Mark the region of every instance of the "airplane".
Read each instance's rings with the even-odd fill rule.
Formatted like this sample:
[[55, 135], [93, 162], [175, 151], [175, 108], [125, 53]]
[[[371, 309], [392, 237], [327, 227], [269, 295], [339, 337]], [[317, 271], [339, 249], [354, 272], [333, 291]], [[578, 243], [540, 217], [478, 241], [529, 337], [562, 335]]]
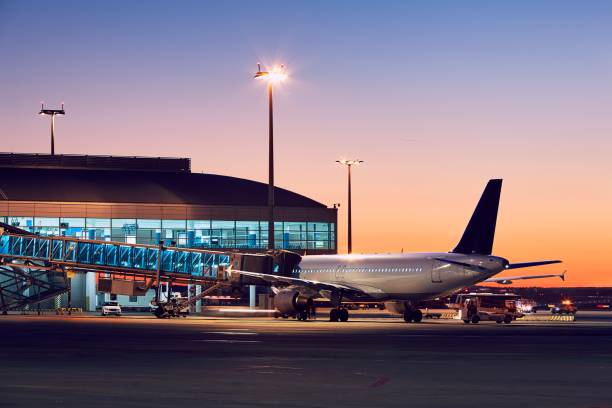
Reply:
[[286, 276], [231, 269], [229, 273], [238, 278], [245, 277], [256, 284], [271, 286], [275, 296], [275, 307], [281, 316], [295, 316], [300, 320], [306, 320], [308, 309], [316, 298], [325, 298], [331, 301], [333, 308], [330, 313], [330, 321], [346, 322], [349, 318], [349, 312], [342, 304], [354, 302], [383, 302], [390, 311], [401, 314], [406, 322], [421, 322], [423, 316], [418, 307], [419, 302], [445, 296], [472, 285], [482, 282], [509, 284], [516, 280], [558, 277], [564, 280], [565, 274], [553, 274], [494, 278], [498, 273], [508, 270], [558, 263], [562, 260], [551, 260], [517, 263], [513, 263], [502, 257], [492, 255], [492, 250], [502, 183], [502, 179], [490, 179], [487, 184], [473, 214], [459, 242], [451, 252], [376, 254], [306, 255], [297, 258], [295, 265]]

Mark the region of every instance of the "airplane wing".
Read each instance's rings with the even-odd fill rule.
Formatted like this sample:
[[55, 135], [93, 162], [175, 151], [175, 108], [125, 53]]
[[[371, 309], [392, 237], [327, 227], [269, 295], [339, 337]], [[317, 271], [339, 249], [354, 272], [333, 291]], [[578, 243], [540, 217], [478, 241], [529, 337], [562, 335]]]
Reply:
[[564, 281], [565, 279], [565, 270], [563, 273], [559, 274], [536, 275], [524, 276], [501, 277], [497, 278], [491, 278], [484, 280], [484, 282], [491, 283], [506, 284], [510, 284], [514, 282], [512, 281], [519, 280], [536, 279], [545, 278], [558, 277]]
[[478, 265], [462, 262], [450, 259], [440, 258], [435, 258], [435, 260], [439, 260], [438, 261], [447, 263], [464, 267], [470, 269], [478, 271], [487, 271], [487, 269]]
[[[559, 263], [563, 262], [560, 260], [547, 260], [543, 261], [539, 261], [518, 263], [510, 263], [505, 266], [505, 269], [516, 269], [521, 268], [538, 266]], [[471, 269], [476, 270], [482, 270], [486, 271], [486, 268], [481, 267], [481, 266], [444, 258], [434, 258], [437, 260], [443, 262], [461, 266]]]
[[320, 282], [311, 280], [267, 274], [232, 269], [231, 273], [257, 278], [263, 281], [275, 285], [280, 284], [307, 287], [318, 291], [322, 290], [333, 291], [342, 291], [348, 294], [352, 293], [359, 294], [363, 293], [361, 290], [342, 284], [326, 282]]

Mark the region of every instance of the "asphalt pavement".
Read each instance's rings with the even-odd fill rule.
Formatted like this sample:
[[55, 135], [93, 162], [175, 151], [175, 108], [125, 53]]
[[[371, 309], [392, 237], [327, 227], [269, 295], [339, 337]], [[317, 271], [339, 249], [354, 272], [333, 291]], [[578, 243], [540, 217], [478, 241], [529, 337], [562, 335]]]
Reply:
[[400, 319], [370, 317], [353, 319], [346, 323], [332, 323], [322, 320], [305, 322], [267, 318], [194, 318], [162, 320], [145, 315], [101, 318], [97, 316], [0, 316], [0, 407], [66, 406], [75, 407], [215, 407], [219, 406], [348, 407], [560, 407], [612, 408], [612, 316], [594, 314], [573, 322], [514, 322], [507, 326], [489, 322], [469, 326], [456, 321], [428, 321], [418, 324], [406, 324]]

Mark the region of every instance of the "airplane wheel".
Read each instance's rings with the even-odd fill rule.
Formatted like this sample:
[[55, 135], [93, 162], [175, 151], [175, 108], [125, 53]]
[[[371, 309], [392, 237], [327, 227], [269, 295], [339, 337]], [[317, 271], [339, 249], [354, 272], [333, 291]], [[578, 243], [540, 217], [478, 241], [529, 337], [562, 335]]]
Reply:
[[479, 323], [480, 319], [478, 315], [473, 315], [471, 319], [471, 323], [475, 324]]
[[348, 321], [349, 317], [349, 313], [348, 310], [344, 309], [340, 309], [342, 310], [339, 310], [339, 319], [341, 322], [345, 322]]
[[463, 320], [465, 324], [469, 324], [470, 322], [470, 320], [466, 319]]
[[503, 321], [501, 320], [496, 320], [496, 323], [499, 324], [503, 323]]
[[409, 323], [413, 321], [413, 314], [411, 310], [406, 310], [404, 313], [403, 317], [405, 322]]
[[340, 317], [339, 314], [339, 310], [337, 309], [332, 309], [330, 312], [330, 322], [336, 322], [338, 321]]
[[305, 321], [307, 320], [307, 315], [306, 311], [301, 311], [300, 313], [299, 311], [298, 317], [297, 315], [298, 320]]
[[412, 318], [415, 323], [420, 323], [422, 320], [423, 316], [421, 310], [417, 309], [415, 310], [414, 310], [412, 314]]
[[159, 306], [155, 309], [154, 314], [157, 318], [162, 318], [167, 317], [167, 313], [166, 312], [162, 306]]
[[512, 317], [509, 315], [505, 316], [505, 317], [503, 321], [506, 324], [510, 324], [512, 321]]

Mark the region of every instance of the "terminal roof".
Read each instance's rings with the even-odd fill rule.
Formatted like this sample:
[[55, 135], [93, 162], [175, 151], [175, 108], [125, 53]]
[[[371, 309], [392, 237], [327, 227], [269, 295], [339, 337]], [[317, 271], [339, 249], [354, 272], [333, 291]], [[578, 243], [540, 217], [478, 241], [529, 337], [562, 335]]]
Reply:
[[[207, 205], [232, 206], [267, 206], [268, 185], [250, 180], [220, 175], [185, 172], [151, 171], [88, 170], [67, 168], [43, 168], [9, 167], [0, 166], [0, 187], [0, 200], [64, 202], [131, 203]], [[275, 188], [275, 205], [286, 207], [304, 207], [325, 208], [325, 205], [301, 195], [281, 188]]]

